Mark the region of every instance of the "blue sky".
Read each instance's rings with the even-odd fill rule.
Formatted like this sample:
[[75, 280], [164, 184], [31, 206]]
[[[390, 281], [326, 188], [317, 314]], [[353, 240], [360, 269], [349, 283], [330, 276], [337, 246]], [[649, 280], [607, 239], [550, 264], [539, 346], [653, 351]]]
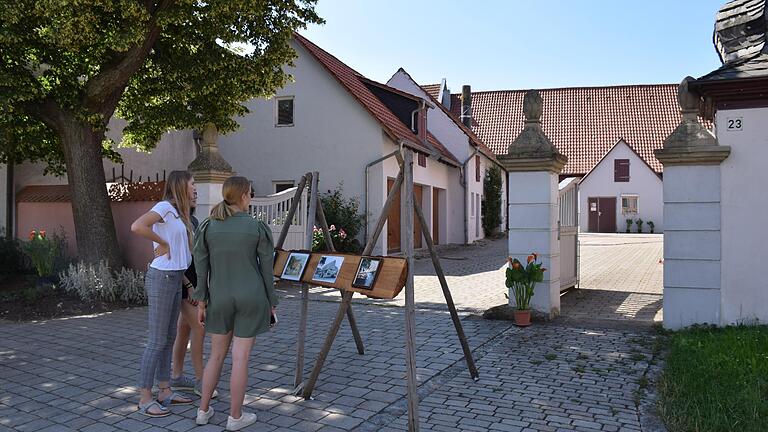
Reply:
[[325, 25], [311, 27], [301, 33], [367, 77], [384, 83], [400, 67], [404, 68], [421, 84], [437, 83], [445, 77], [452, 91], [459, 92], [462, 84], [470, 84], [474, 90], [514, 89], [664, 83], [679, 83], [687, 74], [698, 78], [721, 65], [711, 42], [716, 11], [726, 0], [526, 0], [491, 1], [419, 0], [318, 0], [317, 11], [326, 21]]

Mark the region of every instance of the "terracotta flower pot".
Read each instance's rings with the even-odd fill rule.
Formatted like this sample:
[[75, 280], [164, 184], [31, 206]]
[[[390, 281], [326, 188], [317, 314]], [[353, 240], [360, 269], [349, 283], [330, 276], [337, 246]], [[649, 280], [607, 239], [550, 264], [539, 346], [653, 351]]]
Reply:
[[528, 327], [531, 323], [531, 314], [530, 310], [514, 310], [514, 321], [515, 325], [522, 327]]

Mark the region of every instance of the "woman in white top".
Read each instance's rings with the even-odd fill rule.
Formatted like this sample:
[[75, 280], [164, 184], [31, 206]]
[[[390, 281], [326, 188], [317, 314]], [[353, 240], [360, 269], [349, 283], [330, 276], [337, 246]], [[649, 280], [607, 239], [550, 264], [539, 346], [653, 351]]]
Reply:
[[[148, 299], [148, 341], [142, 358], [138, 383], [141, 394], [138, 410], [143, 414], [152, 417], [163, 417], [169, 415], [171, 405], [189, 405], [193, 401], [172, 392], [169, 385], [172, 350], [177, 331], [176, 327], [179, 314], [184, 273], [191, 263], [191, 243], [193, 235], [190, 214], [190, 206], [195, 197], [194, 181], [191, 174], [185, 171], [172, 171], [166, 182], [163, 200], [159, 202], [148, 212], [137, 219], [131, 226], [132, 232], [153, 242], [155, 258], [149, 266], [145, 280], [145, 288]], [[158, 397], [154, 401], [152, 391], [155, 378], [158, 382]]]

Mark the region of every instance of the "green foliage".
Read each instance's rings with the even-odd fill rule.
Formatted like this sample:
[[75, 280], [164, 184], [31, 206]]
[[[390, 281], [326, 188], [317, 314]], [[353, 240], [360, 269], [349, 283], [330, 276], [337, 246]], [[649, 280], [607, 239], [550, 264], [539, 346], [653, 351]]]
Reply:
[[655, 227], [655, 225], [653, 221], [649, 221], [647, 222], [650, 232], [650, 233], [654, 233]]
[[739, 326], [719, 329], [710, 327], [698, 327], [674, 333], [668, 338], [669, 351], [658, 387], [660, 396], [659, 411], [669, 431], [698, 431], [703, 432], [726, 431], [756, 432], [765, 430], [768, 413], [768, 326]]
[[[0, 162], [44, 161], [53, 172], [64, 171], [62, 138], [67, 125], [84, 125], [103, 135], [113, 114], [127, 121], [121, 145], [150, 151], [164, 132], [174, 129], [199, 128], [211, 121], [224, 133], [238, 127], [233, 117], [247, 113], [243, 102], [255, 97], [268, 97], [290, 79], [282, 67], [296, 57], [288, 42], [293, 31], [322, 21], [314, 11], [315, 0], [268, 0], [257, 2], [238, 0], [211, 2], [196, 0], [161, 1], [109, 0], [17, 0], [0, 4], [0, 122]], [[102, 154], [117, 160], [112, 143], [105, 142]]]
[[[335, 249], [340, 252], [358, 252], [360, 248], [360, 244], [357, 237], [363, 227], [365, 219], [363, 215], [359, 213], [359, 200], [355, 197], [346, 198], [343, 194], [343, 185], [340, 183], [337, 189], [320, 194], [320, 198], [325, 216], [330, 229]], [[321, 232], [316, 231], [313, 238], [313, 250], [325, 250], [325, 244]]]
[[508, 260], [509, 265], [506, 270], [506, 287], [511, 288], [515, 299], [515, 308], [518, 310], [526, 310], [530, 309], [530, 301], [534, 293], [535, 283], [543, 281], [543, 276], [546, 269], [542, 267], [542, 263], [537, 261], [538, 255], [534, 253], [527, 257], [527, 265], [523, 266], [518, 259], [509, 257]]
[[0, 274], [25, 273], [30, 270], [29, 267], [29, 263], [21, 247], [21, 243], [17, 239], [12, 237], [0, 236]]
[[631, 226], [632, 226], [634, 222], [633, 219], [629, 218], [627, 219], [626, 220], [626, 232], [629, 233], [631, 232]]
[[76, 296], [84, 301], [99, 301], [114, 302], [119, 300], [129, 303], [143, 305], [147, 303], [146, 294], [144, 288], [144, 274], [138, 271], [122, 268], [119, 272], [114, 272], [102, 261], [96, 266], [82, 262], [70, 265], [68, 269], [60, 273], [59, 277], [62, 289], [67, 292]]
[[38, 276], [42, 278], [54, 275], [54, 266], [60, 253], [57, 242], [47, 237], [46, 231], [42, 230], [36, 231], [34, 230], [29, 233], [29, 241], [22, 243], [22, 250], [30, 260]]
[[501, 171], [497, 165], [492, 165], [485, 173], [483, 188], [484, 187], [482, 206], [482, 223], [484, 231], [487, 235], [495, 234], [501, 224], [502, 182]]
[[642, 230], [644, 221], [640, 218], [638, 218], [635, 223], [636, 223], [637, 227], [637, 233], [642, 233]]

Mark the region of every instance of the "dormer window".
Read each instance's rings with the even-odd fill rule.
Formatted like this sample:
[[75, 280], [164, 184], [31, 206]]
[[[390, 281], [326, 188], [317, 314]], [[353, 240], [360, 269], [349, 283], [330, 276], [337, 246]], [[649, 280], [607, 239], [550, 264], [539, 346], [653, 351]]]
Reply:
[[293, 96], [288, 96], [286, 97], [280, 97], [276, 98], [276, 126], [282, 127], [285, 126], [294, 126], [294, 100]]

